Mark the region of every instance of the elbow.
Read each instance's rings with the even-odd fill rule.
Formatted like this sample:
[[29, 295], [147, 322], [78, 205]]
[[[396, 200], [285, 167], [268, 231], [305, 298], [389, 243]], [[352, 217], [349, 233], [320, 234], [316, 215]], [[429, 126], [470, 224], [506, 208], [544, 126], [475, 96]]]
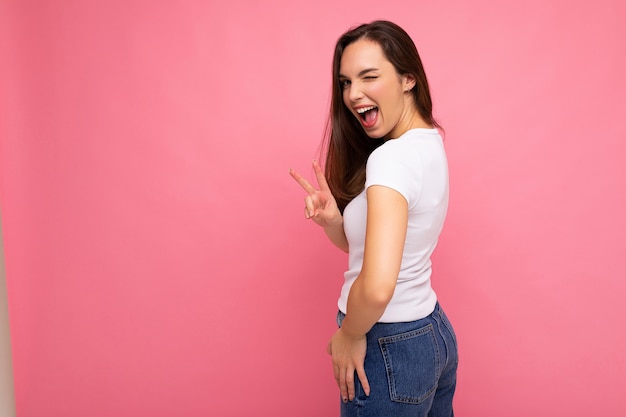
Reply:
[[371, 285], [364, 285], [363, 292], [363, 297], [367, 304], [375, 308], [379, 308], [384, 309], [390, 302], [394, 292], [395, 285], [383, 284], [375, 284]]

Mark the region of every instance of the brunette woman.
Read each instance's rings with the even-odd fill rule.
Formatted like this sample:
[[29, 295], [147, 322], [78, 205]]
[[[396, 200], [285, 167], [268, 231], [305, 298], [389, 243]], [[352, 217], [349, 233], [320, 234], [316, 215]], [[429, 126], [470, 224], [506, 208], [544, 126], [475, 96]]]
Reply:
[[336, 45], [333, 63], [333, 79], [325, 171], [314, 160], [313, 165], [319, 189], [291, 169], [290, 174], [305, 189], [305, 217], [320, 225], [333, 243], [348, 254], [349, 262], [338, 303], [338, 329], [327, 345], [342, 399], [341, 416], [438, 416], [453, 416], [452, 401], [455, 390], [458, 355], [455, 334], [431, 286], [431, 257], [444, 223], [448, 204], [448, 173], [446, 156], [438, 125], [432, 114], [432, 104], [426, 76], [415, 45], [406, 32], [392, 22], [376, 21], [350, 30], [340, 37]]

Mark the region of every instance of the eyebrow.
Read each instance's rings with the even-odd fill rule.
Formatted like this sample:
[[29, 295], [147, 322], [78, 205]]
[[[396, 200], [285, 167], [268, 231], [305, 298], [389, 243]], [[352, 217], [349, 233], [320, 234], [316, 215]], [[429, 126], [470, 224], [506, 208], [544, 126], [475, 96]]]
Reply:
[[[374, 71], [378, 71], [378, 68], [368, 68], [364, 69], [358, 73], [358, 77], [360, 77], [366, 74], [366, 73]], [[339, 78], [343, 78], [347, 79], [348, 77], [340, 73], [339, 76]]]

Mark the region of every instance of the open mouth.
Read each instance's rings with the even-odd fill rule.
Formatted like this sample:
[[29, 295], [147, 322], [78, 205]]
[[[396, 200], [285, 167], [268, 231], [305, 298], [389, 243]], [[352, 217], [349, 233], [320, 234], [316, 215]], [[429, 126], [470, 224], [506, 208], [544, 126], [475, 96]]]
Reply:
[[368, 128], [374, 126], [377, 120], [378, 114], [378, 107], [374, 106], [369, 106], [367, 107], [363, 107], [356, 110], [358, 114], [364, 127]]

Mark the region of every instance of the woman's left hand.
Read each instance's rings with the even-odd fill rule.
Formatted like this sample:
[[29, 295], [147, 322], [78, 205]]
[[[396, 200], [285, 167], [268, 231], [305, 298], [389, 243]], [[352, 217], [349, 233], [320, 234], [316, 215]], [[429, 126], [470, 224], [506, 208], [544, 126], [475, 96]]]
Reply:
[[356, 336], [347, 333], [341, 328], [336, 331], [328, 344], [327, 351], [332, 357], [335, 378], [341, 392], [342, 400], [345, 402], [354, 400], [355, 394], [355, 389], [354, 380], [355, 370], [366, 395], [369, 395], [370, 389], [364, 368], [364, 362], [366, 354], [367, 344], [366, 335]]

